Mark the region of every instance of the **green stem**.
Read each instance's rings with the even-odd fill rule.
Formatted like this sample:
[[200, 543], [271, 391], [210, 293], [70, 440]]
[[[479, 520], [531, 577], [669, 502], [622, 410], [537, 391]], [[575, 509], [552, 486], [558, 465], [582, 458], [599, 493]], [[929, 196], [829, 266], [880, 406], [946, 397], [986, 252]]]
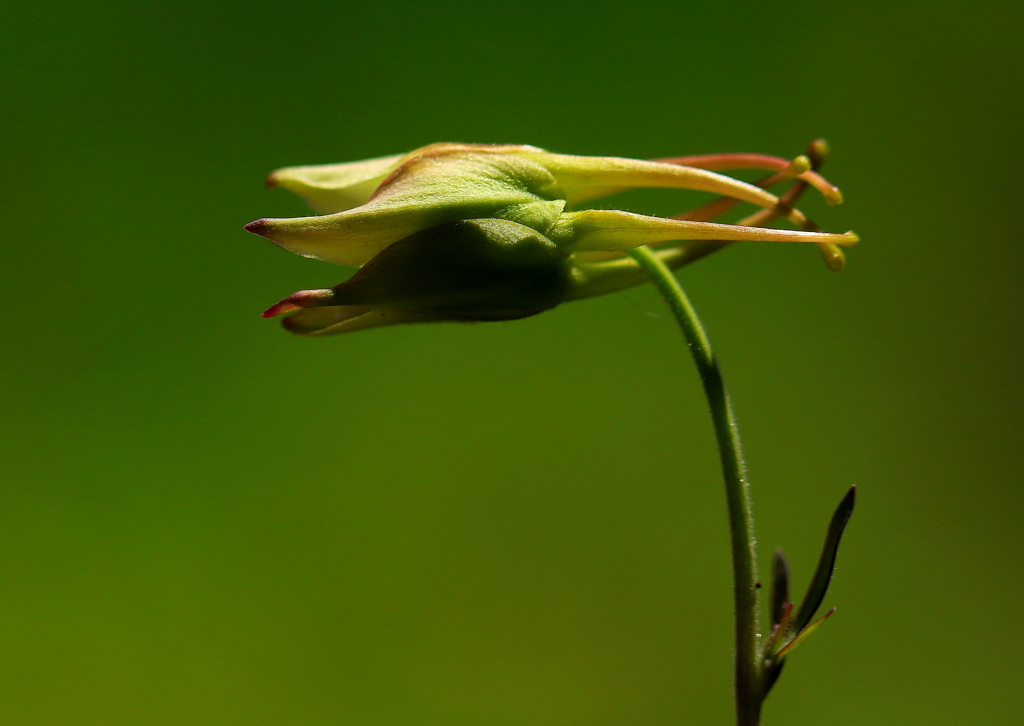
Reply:
[[628, 252], [650, 276], [675, 317], [693, 356], [710, 406], [724, 477], [730, 523], [734, 586], [735, 628], [735, 685], [738, 726], [759, 726], [762, 699], [761, 668], [758, 656], [758, 601], [754, 529], [751, 502], [737, 426], [723, 378], [709, 341], [695, 310], [671, 270], [646, 246]]

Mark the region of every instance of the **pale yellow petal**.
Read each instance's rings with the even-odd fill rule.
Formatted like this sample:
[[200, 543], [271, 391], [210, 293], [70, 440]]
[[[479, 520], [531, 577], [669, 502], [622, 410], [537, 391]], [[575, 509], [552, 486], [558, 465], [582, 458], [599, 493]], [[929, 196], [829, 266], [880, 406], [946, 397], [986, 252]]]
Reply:
[[405, 155], [399, 154], [354, 162], [337, 164], [287, 167], [273, 172], [267, 179], [268, 186], [281, 186], [301, 196], [310, 207], [320, 214], [328, 214], [347, 210], [365, 203], [384, 179], [399, 166]]
[[860, 239], [852, 232], [842, 234], [747, 227], [732, 225], [652, 217], [612, 210], [588, 210], [580, 212], [564, 214], [557, 226], [548, 235], [556, 242], [571, 237], [575, 250], [619, 250], [663, 242], [693, 240], [807, 242], [851, 246]]

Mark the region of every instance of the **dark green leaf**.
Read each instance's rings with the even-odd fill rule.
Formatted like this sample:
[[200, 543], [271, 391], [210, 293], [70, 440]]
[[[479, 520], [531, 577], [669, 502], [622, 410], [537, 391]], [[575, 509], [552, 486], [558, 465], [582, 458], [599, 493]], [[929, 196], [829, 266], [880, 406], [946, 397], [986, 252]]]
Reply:
[[800, 632], [808, 625], [824, 599], [832, 576], [841, 537], [854, 509], [856, 488], [852, 486], [838, 506], [829, 524], [826, 539], [818, 565], [794, 622], [794, 630]]

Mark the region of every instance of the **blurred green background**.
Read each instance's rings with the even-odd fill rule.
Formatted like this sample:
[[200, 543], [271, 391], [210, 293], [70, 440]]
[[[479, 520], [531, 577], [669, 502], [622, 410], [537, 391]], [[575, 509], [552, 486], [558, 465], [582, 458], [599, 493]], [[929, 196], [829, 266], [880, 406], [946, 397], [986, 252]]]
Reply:
[[[518, 323], [398, 327], [324, 340], [294, 339], [258, 313], [294, 290], [339, 283], [342, 269], [294, 256], [241, 228], [253, 218], [307, 214], [299, 199], [263, 187], [264, 174], [280, 166], [362, 159], [438, 141], [529, 143], [561, 152], [651, 157], [733, 150], [795, 156], [816, 135], [833, 143], [825, 174], [844, 189], [848, 203], [832, 210], [809, 195], [804, 208], [830, 231], [857, 230], [863, 239], [843, 274], [828, 273], [814, 250], [794, 245], [739, 244], [680, 273], [719, 351], [735, 400], [750, 461], [763, 567], [778, 544], [791, 555], [798, 591], [806, 587], [830, 512], [851, 482], [861, 491], [828, 601], [839, 614], [794, 656], [766, 708], [765, 724], [1018, 724], [1022, 705], [1022, 363], [1021, 129], [1024, 13], [1019, 2], [565, 3], [76, 3], [7, 3], [0, 54], [0, 192], [4, 321], [0, 517], [0, 724], [23, 725], [455, 725], [721, 724], [731, 721], [731, 600], [724, 500], [706, 407], [679, 334], [650, 287], [569, 305]], [[701, 200], [697, 194], [624, 196], [634, 210], [669, 215]]]

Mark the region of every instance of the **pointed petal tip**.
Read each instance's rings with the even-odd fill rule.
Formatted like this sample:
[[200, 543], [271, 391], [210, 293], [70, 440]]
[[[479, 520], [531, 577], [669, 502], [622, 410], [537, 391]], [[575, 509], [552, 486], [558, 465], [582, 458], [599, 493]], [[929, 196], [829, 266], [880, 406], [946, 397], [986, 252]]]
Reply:
[[294, 303], [287, 299], [286, 299], [270, 307], [261, 314], [261, 318], [269, 318], [274, 317], [301, 309], [301, 306]]
[[265, 183], [267, 188], [273, 188], [279, 185], [278, 171], [270, 173], [266, 178]]
[[316, 307], [330, 304], [335, 293], [333, 289], [317, 289], [313, 290], [303, 290], [296, 292], [272, 306], [262, 313], [262, 318], [269, 318], [311, 307]]
[[251, 233], [266, 237], [271, 220], [267, 218], [262, 218], [244, 225], [245, 230]]

